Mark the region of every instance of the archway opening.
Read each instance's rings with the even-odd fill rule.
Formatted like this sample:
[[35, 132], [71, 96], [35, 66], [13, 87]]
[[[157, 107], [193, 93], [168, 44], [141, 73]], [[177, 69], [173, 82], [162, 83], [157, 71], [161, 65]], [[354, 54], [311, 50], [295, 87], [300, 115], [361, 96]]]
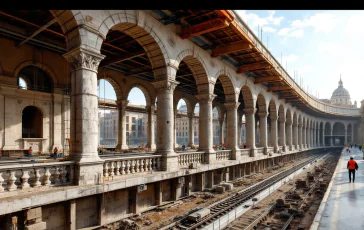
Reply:
[[335, 122], [333, 128], [333, 136], [332, 134], [333, 141], [333, 145], [336, 146], [342, 146], [346, 144], [345, 141], [345, 126], [344, 124], [340, 122]]
[[180, 99], [177, 105], [176, 124], [175, 123], [176, 129], [176, 140], [177, 144], [181, 146], [183, 145], [187, 146], [189, 142], [189, 125], [188, 110], [186, 102], [184, 99]]
[[119, 114], [116, 108], [117, 108], [116, 104], [117, 96], [115, 90], [113, 86], [109, 81], [105, 79], [100, 79], [102, 80], [98, 80], [98, 98], [99, 108], [98, 112], [99, 120], [99, 145], [103, 146], [105, 149], [110, 148], [115, 148], [118, 143], [118, 136]]
[[223, 127], [220, 125], [219, 118], [219, 113], [216, 107], [214, 107], [212, 111], [213, 122], [212, 127], [213, 125], [213, 145], [218, 145], [220, 144], [220, 140], [221, 136], [220, 133], [220, 129]]
[[33, 106], [27, 106], [22, 112], [22, 138], [43, 138], [43, 115], [42, 113], [37, 107]]
[[26, 66], [19, 71], [17, 78], [17, 82], [19, 89], [38, 91], [40, 92], [53, 93], [53, 83], [51, 77], [49, 77], [47, 73], [40, 68], [35, 66]]
[[133, 149], [134, 148], [139, 148], [137, 149], [143, 148], [147, 145], [148, 141], [148, 114], [146, 110], [146, 97], [142, 90], [138, 87], [134, 87], [129, 93], [128, 98], [128, 104], [126, 114], [126, 137], [127, 141], [126, 142], [129, 148]]
[[193, 111], [194, 115], [193, 123], [194, 137], [194, 144], [198, 146], [199, 144], [199, 121], [200, 109], [200, 105], [201, 104], [197, 103], [196, 104]]

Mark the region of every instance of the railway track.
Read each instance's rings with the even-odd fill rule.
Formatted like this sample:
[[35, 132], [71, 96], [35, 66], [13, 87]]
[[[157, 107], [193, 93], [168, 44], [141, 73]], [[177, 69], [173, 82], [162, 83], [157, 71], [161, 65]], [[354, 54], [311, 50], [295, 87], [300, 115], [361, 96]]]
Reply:
[[[285, 221], [278, 222], [268, 221], [269, 225], [265, 224], [268, 218], [274, 214], [276, 209], [276, 203], [272, 204], [269, 200], [263, 205], [264, 211], [258, 215], [256, 214], [250, 213], [247, 215], [240, 217], [226, 229], [240, 229], [248, 230], [257, 229], [263, 229], [268, 228], [279, 229], [284, 230], [289, 229], [292, 222], [296, 217], [296, 213], [291, 214]], [[327, 172], [326, 169], [315, 175], [315, 179], [311, 182], [309, 187], [305, 191], [303, 194], [303, 198], [297, 201], [297, 206], [295, 206], [295, 209], [300, 210], [307, 198], [311, 197], [311, 196], [323, 180], [323, 178], [327, 179], [327, 176], [331, 174], [331, 171], [335, 168], [338, 158], [337, 156], [331, 155], [325, 159], [325, 166], [329, 165]], [[283, 200], [293, 201], [290, 195], [301, 190], [300, 188], [292, 188], [285, 192]]]
[[320, 158], [325, 158], [329, 154], [318, 154], [308, 157], [310, 158], [301, 162], [289, 169], [274, 175], [237, 193], [233, 194], [226, 198], [205, 208], [210, 208], [210, 214], [196, 222], [191, 221], [187, 219], [187, 216], [167, 226], [159, 229], [162, 230], [176, 230], [180, 229], [187, 230], [198, 229], [202, 229], [220, 217], [226, 214], [233, 209], [247, 201], [274, 184], [279, 181], [293, 173], [297, 170], [303, 167], [308, 164], [311, 164], [315, 162]]

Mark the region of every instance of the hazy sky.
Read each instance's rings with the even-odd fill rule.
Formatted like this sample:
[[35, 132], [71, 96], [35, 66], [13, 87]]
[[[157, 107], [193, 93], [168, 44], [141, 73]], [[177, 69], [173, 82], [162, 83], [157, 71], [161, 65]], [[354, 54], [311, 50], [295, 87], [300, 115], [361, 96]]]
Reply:
[[[321, 98], [330, 99], [333, 91], [338, 87], [338, 82], [341, 74], [344, 87], [349, 91], [353, 104], [356, 99], [360, 107], [360, 101], [364, 99], [364, 77], [360, 70], [361, 67], [364, 63], [364, 28], [363, 24], [364, 20], [364, 11], [319, 11], [313, 10], [297, 11], [290, 10], [268, 11], [264, 10], [252, 11], [237, 10], [242, 18], [257, 35], [259, 25], [259, 36], [264, 44], [280, 63], [282, 55], [282, 64], [287, 70], [292, 78], [296, 77], [298, 83], [303, 79], [303, 88], [307, 90], [307, 85], [311, 94], [317, 95]], [[145, 98], [141, 91], [137, 89], [133, 89], [130, 93], [128, 100], [133, 104], [140, 105], [145, 105]], [[105, 94], [106, 98], [115, 99], [115, 95], [110, 84], [106, 82], [105, 87]], [[103, 83], [100, 87], [99, 97], [104, 97]]]

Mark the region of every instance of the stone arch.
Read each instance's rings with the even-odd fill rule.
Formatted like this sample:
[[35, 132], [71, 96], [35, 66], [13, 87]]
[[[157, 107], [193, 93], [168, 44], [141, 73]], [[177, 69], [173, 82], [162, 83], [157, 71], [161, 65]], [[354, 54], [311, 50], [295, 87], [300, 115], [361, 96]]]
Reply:
[[[210, 80], [208, 76], [207, 67], [203, 59], [198, 55], [194, 55], [193, 51], [189, 49], [182, 51], [177, 57], [177, 61], [178, 65], [183, 61], [185, 62], [191, 71], [193, 75], [196, 82], [198, 92], [201, 93], [210, 93], [214, 89], [207, 83], [210, 83]], [[201, 87], [201, 85], [207, 85], [208, 87], [209, 88], [203, 87]]]
[[292, 117], [292, 113], [290, 108], [287, 108], [286, 113], [286, 122], [288, 123], [293, 122]]
[[222, 85], [224, 92], [226, 101], [232, 102], [236, 102], [238, 99], [238, 95], [236, 92], [235, 87], [230, 76], [226, 74], [222, 74], [217, 76], [216, 81], [214, 86], [214, 88], [218, 79], [219, 79]]
[[[150, 24], [154, 19], [147, 20], [150, 16], [141, 11], [130, 11], [126, 10], [119, 13], [113, 14], [106, 18], [100, 25], [98, 29], [99, 33], [105, 38], [110, 30], [118, 30], [126, 34], [136, 40], [143, 48], [147, 55], [152, 67], [154, 74], [155, 79], [165, 79], [167, 75], [169, 79], [170, 78], [175, 78], [175, 70], [173, 74], [166, 66], [168, 65], [172, 66], [176, 70], [177, 68], [170, 63], [170, 59], [167, 51], [159, 35], [158, 35]], [[102, 42], [96, 42], [95, 47], [97, 50], [101, 50]]]
[[15, 69], [13, 73], [13, 77], [17, 78], [20, 71], [24, 68], [28, 66], [34, 66], [41, 69], [48, 74], [52, 81], [53, 87], [58, 85], [57, 75], [55, 73], [51, 68], [46, 65], [42, 63], [30, 61], [25, 61], [18, 65]]
[[177, 110], [178, 109], [177, 106], [180, 100], [182, 100], [186, 103], [187, 109], [187, 113], [193, 112], [192, 110], [192, 106], [189, 100], [185, 97], [179, 97], [175, 99], [177, 100], [176, 101], [174, 110]]
[[281, 105], [280, 103], [278, 111], [278, 116], [281, 118], [286, 118], [286, 112], [284, 107], [282, 103]]
[[63, 33], [66, 37], [67, 50], [71, 50], [74, 48], [79, 47], [83, 44], [87, 45], [88, 43], [84, 36], [80, 36], [80, 29], [76, 29], [79, 25], [87, 23], [83, 16], [80, 10], [50, 10], [51, 14], [55, 17], [59, 24], [63, 32]]
[[246, 108], [255, 108], [256, 104], [256, 101], [253, 96], [252, 91], [249, 86], [245, 85], [241, 88], [241, 93], [242, 91], [245, 107]]
[[98, 76], [98, 80], [105, 80], [109, 82], [112, 86], [116, 94], [117, 101], [120, 101], [125, 98], [128, 98], [123, 95], [120, 85], [114, 80], [114, 79], [109, 76]]
[[151, 99], [151, 95], [149, 91], [148, 91], [146, 87], [139, 83], [138, 84], [134, 84], [130, 86], [126, 92], [126, 97], [127, 99], [129, 95], [131, 90], [134, 88], [137, 88], [141, 90], [144, 95], [146, 101], [146, 105], [147, 107], [151, 105], [152, 100]]
[[328, 121], [324, 123], [324, 128], [325, 130], [324, 131], [325, 135], [331, 135], [331, 132], [332, 126], [331, 122]]
[[259, 93], [257, 99], [257, 105], [259, 108], [259, 110], [261, 110], [265, 111], [267, 109], [267, 105], [266, 100], [263, 94], [261, 93]]
[[275, 115], [276, 116], [278, 115], [277, 110], [277, 105], [274, 99], [272, 98], [270, 101], [268, 107], [269, 105], [269, 114], [273, 116]]
[[293, 126], [298, 126], [299, 122], [298, 121], [298, 116], [296, 111], [293, 111], [293, 121], [292, 122]]
[[219, 119], [222, 118], [223, 118], [223, 117], [225, 113], [225, 112], [221, 107], [221, 105], [216, 105], [218, 104], [214, 105], [213, 106], [212, 111], [215, 107], [217, 109], [218, 113]]

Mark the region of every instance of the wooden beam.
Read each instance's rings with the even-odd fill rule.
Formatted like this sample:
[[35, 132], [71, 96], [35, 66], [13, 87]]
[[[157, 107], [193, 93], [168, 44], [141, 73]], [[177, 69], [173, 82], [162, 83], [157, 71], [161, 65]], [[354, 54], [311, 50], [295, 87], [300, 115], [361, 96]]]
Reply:
[[212, 54], [211, 57], [214, 57], [212, 58], [219, 56], [243, 50], [252, 49], [253, 47], [252, 45], [247, 42], [243, 41], [241, 41], [237, 42], [229, 43], [229, 44], [217, 47], [212, 50]]
[[263, 69], [271, 67], [270, 66], [270, 64], [265, 62], [260, 62], [258, 63], [249, 64], [243, 65], [238, 67], [237, 73], [242, 73], [255, 70], [259, 69]]
[[225, 18], [217, 18], [207, 21], [203, 22], [199, 24], [184, 28], [181, 29], [180, 37], [183, 39], [189, 38], [195, 36], [210, 32], [230, 26], [229, 25], [229, 23], [227, 19]]
[[109, 65], [118, 63], [128, 60], [133, 59], [133, 58], [142, 56], [146, 54], [143, 50], [142, 52], [141, 52], [134, 54], [130, 55], [130, 54], [123, 55], [117, 58], [106, 61], [102, 61], [100, 64], [100, 67], [104, 67]]
[[277, 81], [283, 80], [278, 76], [269, 76], [267, 77], [262, 77], [256, 78], [254, 83], [256, 84], [268, 82]]
[[277, 91], [282, 91], [293, 90], [290, 86], [286, 85], [282, 85], [284, 86], [272, 86], [268, 87], [268, 92]]

